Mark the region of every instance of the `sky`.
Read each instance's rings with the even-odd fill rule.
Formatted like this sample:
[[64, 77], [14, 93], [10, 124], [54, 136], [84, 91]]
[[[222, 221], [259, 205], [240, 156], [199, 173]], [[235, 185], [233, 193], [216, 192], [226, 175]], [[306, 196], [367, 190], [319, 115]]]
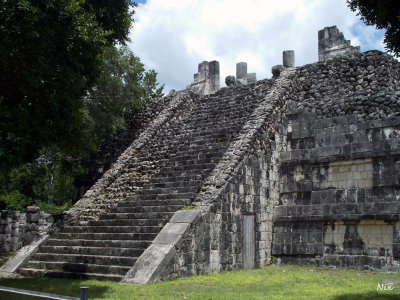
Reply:
[[133, 28], [130, 33], [132, 43], [128, 46], [141, 60], [147, 69], [154, 69], [158, 74], [158, 83], [165, 84], [164, 93], [168, 93], [171, 89], [182, 90], [193, 81], [193, 74], [197, 72], [198, 64], [203, 61], [219, 60], [220, 66], [220, 86], [225, 87], [225, 76], [236, 75], [236, 62], [247, 62], [248, 73], [256, 72], [258, 80], [272, 77], [271, 67], [282, 63], [282, 50], [294, 50], [296, 67], [318, 61], [318, 30], [328, 26], [336, 25], [353, 46], [360, 46], [362, 52], [373, 49], [384, 51], [383, 31], [378, 31], [373, 27], [364, 25], [357, 15], [348, 8], [345, 0], [224, 0], [139, 0], [135, 11]]

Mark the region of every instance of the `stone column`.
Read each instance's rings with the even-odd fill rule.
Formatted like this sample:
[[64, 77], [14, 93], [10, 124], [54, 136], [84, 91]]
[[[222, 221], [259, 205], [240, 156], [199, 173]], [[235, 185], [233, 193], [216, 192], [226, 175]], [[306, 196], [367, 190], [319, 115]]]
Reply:
[[339, 31], [335, 25], [330, 27], [326, 27], [318, 32], [318, 51], [319, 61], [323, 61], [328, 59], [334, 57], [345, 54], [360, 53], [360, 47], [355, 47], [351, 46], [350, 41], [345, 39], [343, 33]]
[[236, 75], [237, 79], [243, 79], [247, 81], [247, 63], [245, 62], [240, 62], [236, 64]]
[[287, 50], [283, 51], [283, 66], [289, 68], [294, 67], [295, 65], [295, 59], [294, 50]]
[[210, 93], [214, 93], [219, 90], [220, 86], [220, 71], [219, 62], [214, 60], [209, 63], [209, 69], [210, 89]]
[[29, 243], [41, 235], [42, 235], [47, 232], [51, 224], [50, 223], [50, 215], [40, 211], [40, 208], [36, 206], [28, 206], [27, 209], [27, 228], [26, 237], [27, 243]]
[[208, 61], [204, 61], [198, 65], [198, 81], [204, 80], [208, 78], [209, 74], [209, 63]]
[[248, 73], [247, 76], [247, 82], [248, 84], [255, 83], [257, 80], [256, 73]]

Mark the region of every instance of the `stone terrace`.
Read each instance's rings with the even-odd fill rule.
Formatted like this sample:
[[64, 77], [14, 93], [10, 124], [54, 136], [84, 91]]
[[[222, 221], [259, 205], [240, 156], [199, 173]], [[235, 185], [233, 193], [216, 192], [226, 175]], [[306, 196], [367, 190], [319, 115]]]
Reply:
[[[222, 89], [216, 94], [201, 98], [191, 93], [182, 93], [175, 96], [186, 110], [176, 113], [147, 140], [140, 150], [128, 149], [132, 153], [139, 153], [124, 161], [125, 166], [118, 178], [105, 189], [104, 197], [86, 197], [71, 211], [72, 223], [53, 235], [20, 273], [27, 275], [43, 274], [47, 275], [98, 278], [102, 279], [121, 280], [138, 258], [176, 211], [190, 205], [199, 192], [204, 181], [217, 164], [252, 112], [262, 99], [263, 91], [270, 88], [272, 81], [262, 81], [256, 85], [243, 87], [239, 89]], [[90, 209], [80, 203], [89, 201], [93, 203], [100, 202], [100, 206]], [[98, 207], [107, 212], [98, 214]], [[95, 193], [96, 185], [87, 195]], [[142, 180], [138, 183], [138, 171]], [[249, 92], [255, 88], [260, 92]]]

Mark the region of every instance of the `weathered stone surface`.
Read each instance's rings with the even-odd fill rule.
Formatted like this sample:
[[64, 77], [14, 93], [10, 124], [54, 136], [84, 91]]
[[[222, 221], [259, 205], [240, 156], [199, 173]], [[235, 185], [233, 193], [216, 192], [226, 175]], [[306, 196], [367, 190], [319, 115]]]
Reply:
[[230, 75], [225, 78], [225, 83], [227, 87], [234, 87], [241, 86], [242, 84], [241, 82], [237, 80], [235, 76]]
[[191, 223], [195, 221], [200, 217], [201, 213], [201, 211], [197, 209], [194, 209], [190, 210], [185, 210], [177, 211], [172, 217], [170, 221], [172, 223]]
[[6, 261], [0, 269], [0, 276], [2, 277], [10, 275], [26, 264], [39, 249], [40, 245], [41, 245], [47, 241], [49, 237], [48, 235], [44, 235], [37, 239], [31, 242], [30, 244], [23, 247], [16, 252], [11, 258]]
[[279, 77], [281, 73], [285, 68], [283, 65], [276, 65], [272, 67], [271, 71], [273, 75], [274, 79], [275, 78]]
[[283, 51], [283, 66], [288, 68], [293, 67], [295, 67], [295, 57], [294, 50], [287, 50]]
[[47, 233], [51, 225], [50, 219], [50, 215], [40, 211], [40, 208], [35, 206], [28, 206], [26, 214], [18, 211], [4, 210], [0, 212], [0, 241], [1, 239], [0, 253], [7, 253], [16, 251], [22, 247], [27, 245], [41, 236]]
[[236, 78], [238, 79], [242, 79], [247, 80], [247, 63], [245, 62], [240, 62], [236, 64]]
[[354, 47], [350, 45], [350, 41], [345, 39], [342, 32], [341, 34], [335, 25], [331, 27], [326, 27], [318, 32], [318, 49], [319, 61], [323, 61], [330, 58], [346, 54], [347, 55], [360, 52], [360, 47]]
[[207, 95], [212, 94], [218, 91], [220, 87], [220, 75], [219, 62], [215, 61], [207, 62], [209, 61], [204, 61], [198, 65], [198, 73], [194, 74], [194, 79], [193, 83], [186, 88], [186, 90], [194, 92], [200, 95]]
[[152, 244], [141, 256], [135, 264], [134, 268], [129, 271], [126, 275], [122, 282], [126, 283], [139, 284], [145, 284], [155, 282], [157, 281], [161, 273], [169, 261], [175, 254], [175, 250], [174, 245], [162, 244]]

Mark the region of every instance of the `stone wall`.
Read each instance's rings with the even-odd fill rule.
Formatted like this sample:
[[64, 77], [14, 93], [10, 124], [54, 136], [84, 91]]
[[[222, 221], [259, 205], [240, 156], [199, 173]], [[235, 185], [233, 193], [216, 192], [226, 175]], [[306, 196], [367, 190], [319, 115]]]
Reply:
[[218, 198], [209, 210], [204, 211], [200, 218], [183, 240], [181, 245], [176, 250], [176, 254], [171, 260], [161, 274], [159, 280], [167, 280], [179, 277], [197, 274], [205, 274], [224, 271], [230, 271], [243, 268], [243, 245], [242, 241], [243, 225], [243, 214], [255, 213], [256, 228], [255, 244], [256, 248], [255, 265], [260, 266], [266, 265], [270, 258], [270, 242], [272, 235], [272, 205], [267, 200], [268, 195], [267, 162], [263, 154], [245, 160], [239, 168], [237, 173], [229, 182]]
[[51, 225], [50, 219], [50, 215], [40, 211], [39, 207], [29, 206], [26, 213], [22, 213], [18, 211], [4, 210], [0, 212], [0, 253], [7, 253], [14, 252], [46, 233], [49, 229]]
[[[189, 221], [185, 212], [179, 212], [153, 242], [152, 248], [141, 257], [127, 282], [142, 283], [191, 275], [239, 269], [244, 267], [243, 223], [245, 214], [255, 213], [255, 267], [267, 264], [273, 256], [284, 262], [340, 266], [379, 270], [397, 270], [399, 251], [399, 204], [400, 154], [399, 143], [400, 131], [399, 63], [389, 56], [380, 52], [373, 51], [329, 60], [294, 69], [284, 70], [246, 124], [221, 161], [205, 182], [194, 204], [196, 208], [186, 213], [197, 216]], [[135, 274], [140, 274], [140, 266], [147, 269], [150, 259], [168, 248], [149, 281], [135, 281]], [[184, 225], [184, 230], [176, 231], [172, 223]]]
[[370, 52], [363, 54], [333, 59], [329, 64], [321, 63], [299, 68], [296, 80], [299, 91], [287, 104], [286, 116], [283, 120], [286, 141], [280, 154], [280, 190], [279, 203], [274, 210], [274, 231], [272, 255], [281, 258], [284, 262], [299, 263], [308, 263], [368, 269], [398, 271], [398, 231], [400, 187], [400, 151], [399, 147], [400, 127], [400, 111], [398, 62], [383, 53]]

